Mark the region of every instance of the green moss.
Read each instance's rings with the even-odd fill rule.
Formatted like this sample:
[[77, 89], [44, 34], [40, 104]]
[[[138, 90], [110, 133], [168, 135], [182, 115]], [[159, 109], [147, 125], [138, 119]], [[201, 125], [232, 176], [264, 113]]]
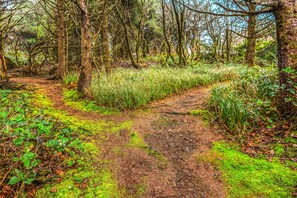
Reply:
[[80, 93], [73, 89], [65, 89], [63, 93], [64, 93], [64, 99], [66, 104], [71, 107], [75, 109], [90, 112], [92, 111], [97, 112], [106, 115], [111, 115], [119, 112], [118, 110], [104, 107], [100, 106], [98, 106], [95, 102], [90, 100], [86, 98]]
[[[100, 143], [104, 140], [106, 132], [113, 133], [123, 129], [130, 129], [132, 122], [124, 122], [118, 125], [111, 122], [107, 123], [105, 121], [97, 120], [93, 121], [74, 116], [70, 116], [65, 112], [55, 109], [51, 101], [40, 91], [32, 100], [33, 103], [43, 108], [44, 113], [57, 118], [71, 128], [71, 130], [75, 131], [83, 141], [81, 143], [83, 150], [81, 154], [76, 156], [71, 160], [66, 161], [69, 167], [75, 167], [74, 169], [70, 169], [64, 174], [61, 182], [46, 184], [42, 189], [38, 190], [36, 197], [54, 197], [61, 198], [68, 197], [72, 198], [83, 197], [100, 197], [108, 198], [123, 197], [124, 191], [119, 188], [117, 181], [108, 167], [110, 162], [103, 160], [100, 156]], [[85, 184], [85, 188], [81, 186]], [[100, 164], [104, 165], [101, 168]]]
[[96, 156], [99, 152], [100, 154], [100, 152], [97, 145], [95, 143], [91, 142], [87, 142], [83, 144], [84, 151], [87, 152], [88, 152], [95, 155], [96, 153]]
[[[50, 197], [61, 198], [67, 197], [74, 198], [83, 197], [87, 198], [87, 197], [91, 198], [96, 197], [109, 198], [113, 198], [122, 197], [121, 195], [125, 192], [121, 192], [115, 179], [112, 174], [109, 170], [101, 170], [99, 173], [94, 170], [89, 170], [89, 168], [86, 170], [82, 170], [84, 169], [70, 171], [66, 174], [60, 183], [51, 184], [37, 191], [36, 198]], [[82, 187], [83, 184], [86, 187]]]
[[258, 159], [250, 157], [247, 155], [242, 153], [235, 147], [223, 142], [216, 142], [211, 153], [221, 157], [212, 158], [211, 162], [214, 162], [218, 164], [223, 175], [223, 178], [227, 184], [229, 197], [293, 197], [292, 194], [297, 184], [297, 173], [285, 165], [280, 163], [277, 159], [271, 162], [264, 159]]
[[75, 198], [79, 197], [82, 193], [82, 191], [78, 188], [76, 186], [73, 180], [71, 179], [66, 179], [56, 185], [51, 186], [51, 185], [48, 186], [37, 191], [36, 196], [38, 198], [42, 198], [46, 197], [53, 198], [63, 198], [67, 196], [67, 197], [71, 198]]
[[109, 131], [112, 132], [118, 132], [122, 130], [126, 130], [130, 131], [131, 128], [134, 122], [132, 121], [127, 121], [123, 122], [119, 124], [113, 126], [109, 128]]
[[42, 107], [45, 108], [53, 108], [53, 106], [54, 106], [52, 101], [48, 98], [39, 90], [36, 94], [35, 93], [33, 99], [32, 97], [32, 102], [35, 104], [37, 104]]
[[121, 197], [121, 193], [118, 188], [118, 184], [116, 180], [114, 178], [110, 171], [106, 170], [102, 170], [99, 175], [94, 175], [97, 177], [89, 184], [93, 186], [93, 188], [88, 188], [88, 189], [84, 197], [87, 198], [91, 198], [95, 197], [102, 198], [114, 198]]
[[140, 133], [135, 132], [131, 132], [130, 135], [130, 141], [128, 145], [131, 147], [139, 148], [143, 149], [147, 149], [148, 147], [148, 145], [144, 142], [143, 138], [138, 134]]
[[275, 154], [276, 156], [280, 156], [284, 154], [285, 150], [283, 145], [279, 144], [278, 143], [275, 147]]
[[164, 156], [158, 152], [154, 150], [147, 145], [144, 140], [138, 132], [131, 132], [130, 135], [130, 140], [128, 144], [128, 146], [145, 150], [148, 154], [152, 156], [156, 159], [157, 159], [161, 167], [162, 166], [167, 166], [168, 164], [168, 159]]
[[209, 111], [205, 110], [193, 110], [189, 112], [190, 115], [197, 116], [203, 121], [205, 125], [208, 125], [209, 123], [209, 119], [210, 121], [211, 117], [213, 117], [211, 113]]

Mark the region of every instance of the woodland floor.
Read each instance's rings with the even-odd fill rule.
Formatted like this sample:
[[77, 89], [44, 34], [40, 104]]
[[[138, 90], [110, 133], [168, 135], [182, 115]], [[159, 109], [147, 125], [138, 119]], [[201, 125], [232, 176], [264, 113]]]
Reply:
[[[24, 84], [31, 88], [37, 93], [43, 93], [46, 97], [52, 101], [54, 108], [64, 112], [71, 116], [84, 120], [111, 122], [119, 124], [123, 122], [129, 121], [133, 122], [130, 132], [127, 130], [121, 130], [119, 136], [110, 135], [102, 144], [98, 145], [99, 149], [103, 154], [103, 160], [109, 160], [113, 162], [107, 165], [112, 170], [113, 174], [118, 181], [120, 187], [125, 189], [126, 193], [138, 197], [185, 197], [189, 198], [206, 197], [226, 197], [226, 192], [219, 171], [210, 164], [199, 163], [196, 158], [197, 154], [206, 153], [211, 150], [212, 143], [222, 138], [219, 134], [219, 129], [214, 126], [210, 126], [198, 116], [189, 115], [190, 111], [195, 110], [204, 109], [212, 87], [200, 87], [189, 90], [180, 95], [168, 97], [168, 98], [154, 102], [136, 111], [128, 111], [113, 115], [101, 115], [95, 112], [89, 112], [78, 110], [66, 105], [63, 94], [63, 85], [56, 81], [50, 81], [38, 78], [31, 78], [20, 77], [18, 78], [12, 78], [10, 81]], [[144, 141], [148, 148], [142, 149], [135, 147], [126, 147], [127, 143], [133, 131], [138, 133]], [[116, 154], [112, 151], [116, 148], [120, 150], [120, 154]], [[139, 191], [140, 184], [143, 190]], [[103, 166], [98, 166], [99, 170]]]

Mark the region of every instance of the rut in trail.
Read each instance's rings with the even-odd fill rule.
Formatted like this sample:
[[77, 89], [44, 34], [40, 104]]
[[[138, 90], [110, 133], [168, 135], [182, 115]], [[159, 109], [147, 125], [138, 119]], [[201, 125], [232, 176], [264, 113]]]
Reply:
[[[169, 97], [166, 99], [154, 102], [139, 110], [132, 112], [127, 112], [114, 116], [103, 116], [93, 112], [93, 113], [76, 110], [66, 105], [63, 99], [62, 85], [56, 81], [49, 81], [41, 79], [31, 78], [16, 78], [11, 80], [13, 81], [32, 86], [52, 100], [54, 104], [54, 108], [67, 112], [70, 116], [74, 116], [93, 121], [102, 120], [115, 122], [130, 121], [134, 122], [131, 131], [135, 131], [139, 133], [149, 147], [150, 151], [153, 151], [164, 157], [160, 160], [150, 153], [143, 149], [137, 148], [131, 148], [126, 146], [129, 139], [129, 131], [121, 131], [120, 136], [110, 137], [100, 149], [106, 151], [105, 158], [113, 161], [112, 169], [119, 182], [120, 187], [125, 188], [127, 194], [134, 197], [157, 198], [180, 198], [225, 197], [226, 195], [218, 170], [209, 164], [196, 161], [196, 155], [206, 153], [211, 149], [212, 143], [220, 139], [220, 135], [210, 127], [205, 126], [204, 122], [197, 117], [188, 114], [189, 111], [205, 108], [206, 103], [211, 87], [202, 87], [189, 90], [180, 95]], [[118, 155], [110, 152], [113, 148], [120, 148], [122, 154]]]

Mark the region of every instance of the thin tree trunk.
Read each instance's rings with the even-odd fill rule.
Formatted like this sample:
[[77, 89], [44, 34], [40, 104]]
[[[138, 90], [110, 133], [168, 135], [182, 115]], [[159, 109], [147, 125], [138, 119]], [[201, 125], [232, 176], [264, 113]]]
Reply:
[[173, 63], [175, 62], [173, 57], [171, 53], [171, 46], [167, 36], [166, 29], [166, 20], [165, 7], [164, 3], [165, 4], [164, 0], [162, 0], [162, 17], [163, 33], [164, 37], [167, 47], [167, 56], [168, 56], [172, 59]]
[[79, 92], [80, 92], [86, 95], [90, 95], [90, 89], [92, 77], [92, 69], [91, 44], [91, 40], [90, 21], [88, 9], [85, 0], [81, 0], [80, 2], [81, 12], [81, 70], [77, 88]]
[[102, 26], [103, 30], [102, 34], [103, 46], [103, 65], [104, 63], [106, 73], [109, 74], [111, 73], [110, 57], [109, 42], [109, 37], [108, 33], [109, 27], [109, 22], [108, 15], [106, 14], [104, 14], [103, 19], [103, 24]]
[[57, 26], [58, 44], [58, 78], [63, 79], [66, 75], [66, 43], [65, 38], [66, 40], [65, 32], [65, 28], [64, 9], [64, 0], [57, 0]]
[[[246, 55], [246, 62], [248, 66], [253, 66], [255, 65], [256, 47], [256, 15], [249, 15], [248, 18], [248, 35]], [[252, 12], [256, 11], [256, 6], [255, 4], [251, 4], [250, 7], [250, 11]]]
[[117, 7], [117, 11], [121, 22], [124, 29], [125, 40], [126, 42], [128, 53], [129, 56], [131, 61], [132, 66], [137, 69], [140, 69], [140, 66], [136, 63], [134, 58], [133, 55], [132, 50], [130, 45], [130, 41], [127, 27], [125, 20], [118, 9]]
[[230, 54], [231, 46], [230, 48], [231, 42], [230, 34], [229, 25], [229, 20], [227, 17], [226, 22], [226, 60], [228, 64], [230, 61]]

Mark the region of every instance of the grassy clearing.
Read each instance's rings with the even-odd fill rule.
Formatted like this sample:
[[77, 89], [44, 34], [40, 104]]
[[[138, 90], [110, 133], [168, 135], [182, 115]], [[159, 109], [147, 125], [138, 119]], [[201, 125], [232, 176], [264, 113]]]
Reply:
[[95, 76], [91, 88], [95, 100], [98, 104], [110, 107], [114, 107], [120, 109], [135, 109], [157, 99], [161, 99], [171, 94], [175, 94], [187, 89], [200, 85], [205, 85], [237, 78], [238, 76], [238, 71], [244, 67], [240, 66], [228, 65], [221, 67], [210, 65], [199, 65], [194, 67], [178, 68], [150, 67], [150, 68], [140, 70], [128, 69], [122, 69], [120, 68], [115, 71], [109, 76]]
[[273, 127], [274, 122], [278, 120], [278, 114], [276, 106], [274, 106], [274, 100], [279, 88], [278, 84], [277, 71], [275, 67], [267, 67], [265, 68], [255, 67], [248, 69], [242, 73], [240, 79], [227, 85], [223, 85], [213, 89], [212, 96], [210, 103], [215, 109], [221, 121], [225, 123], [233, 134], [243, 133], [252, 129], [257, 126], [257, 123], [264, 122], [267, 127]]
[[227, 184], [228, 197], [286, 197], [293, 197], [294, 190], [297, 185], [297, 172], [292, 170], [285, 165], [279, 162], [277, 158], [274, 158], [272, 162], [268, 162], [267, 160], [259, 158], [253, 158], [240, 152], [238, 148], [225, 142], [216, 142], [211, 152], [205, 155], [200, 155], [196, 158], [201, 162], [210, 162], [218, 166], [223, 176], [223, 178]]

